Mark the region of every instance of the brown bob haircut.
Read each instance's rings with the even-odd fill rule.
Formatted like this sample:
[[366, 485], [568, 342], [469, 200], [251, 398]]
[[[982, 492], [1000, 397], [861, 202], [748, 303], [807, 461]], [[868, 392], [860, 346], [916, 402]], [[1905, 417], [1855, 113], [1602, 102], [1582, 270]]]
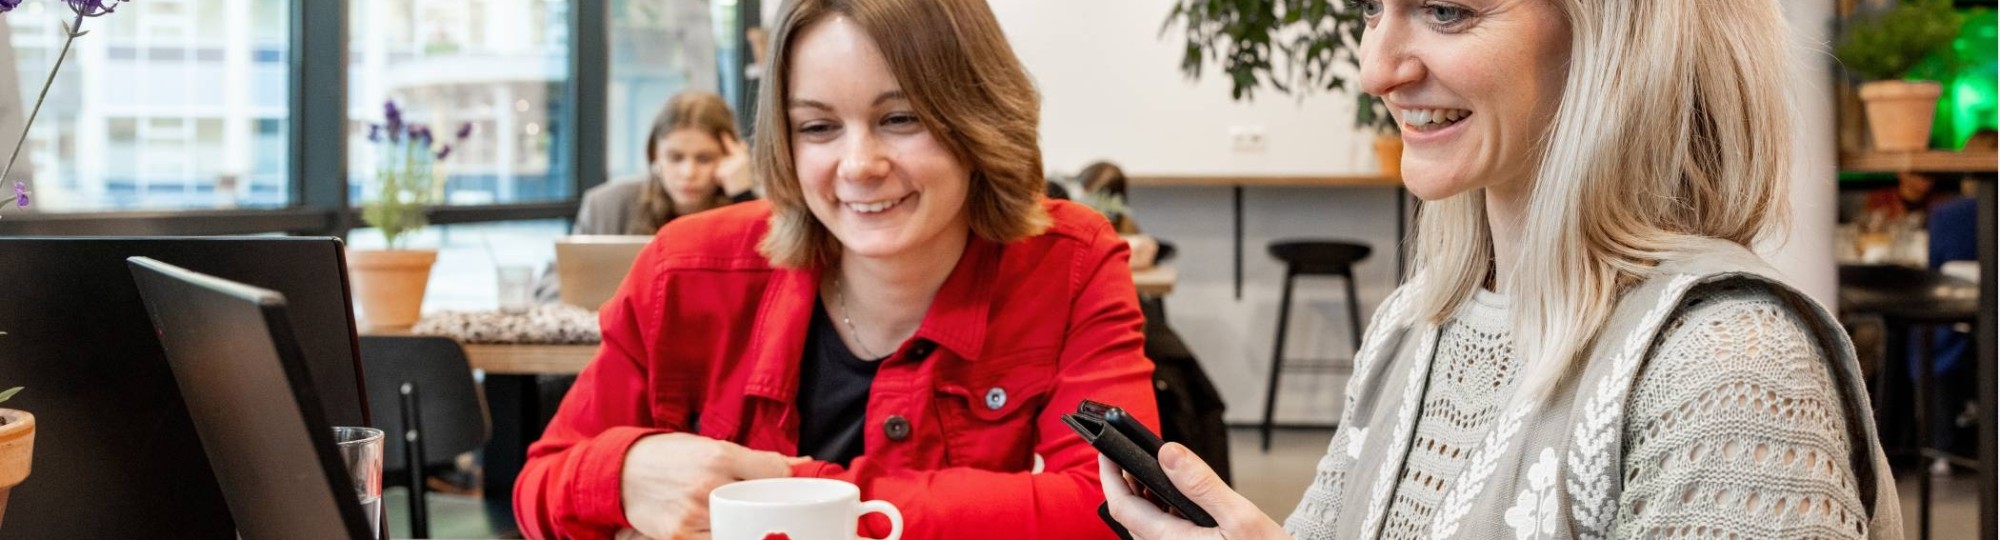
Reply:
[[1040, 234], [1051, 221], [1041, 202], [1045, 188], [1038, 134], [1039, 94], [1012, 49], [985, 0], [798, 0], [788, 2], [772, 37], [772, 62], [760, 95], [755, 126], [759, 140], [752, 150], [752, 167], [773, 206], [770, 230], [758, 248], [775, 266], [795, 268], [829, 264], [839, 256], [839, 243], [808, 209], [794, 164], [788, 104], [793, 43], [809, 26], [835, 15], [846, 16], [871, 37], [926, 128], [972, 170], [965, 210], [973, 234], [1001, 244]]

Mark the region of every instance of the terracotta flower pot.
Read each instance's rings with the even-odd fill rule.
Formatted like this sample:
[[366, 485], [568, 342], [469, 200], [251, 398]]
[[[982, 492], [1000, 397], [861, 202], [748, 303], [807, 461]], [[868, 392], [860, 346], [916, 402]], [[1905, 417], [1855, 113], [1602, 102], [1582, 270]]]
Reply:
[[361, 305], [361, 326], [371, 330], [398, 330], [410, 328], [418, 321], [431, 270], [437, 255], [436, 250], [355, 250], [347, 253], [353, 287]]
[[1401, 157], [1404, 145], [1399, 135], [1391, 134], [1377, 136], [1374, 142], [1374, 150], [1379, 162], [1381, 174], [1386, 177], [1401, 178]]
[[4, 517], [4, 513], [11, 489], [25, 480], [30, 472], [34, 437], [36, 426], [34, 416], [24, 411], [9, 409], [0, 409], [0, 421], [5, 421], [0, 426], [0, 517]]
[[1863, 84], [1859, 88], [1859, 96], [1863, 102], [1872, 140], [1877, 151], [1890, 152], [1913, 152], [1927, 150], [1936, 109], [1942, 89], [1940, 83], [1933, 81], [1877, 81]]

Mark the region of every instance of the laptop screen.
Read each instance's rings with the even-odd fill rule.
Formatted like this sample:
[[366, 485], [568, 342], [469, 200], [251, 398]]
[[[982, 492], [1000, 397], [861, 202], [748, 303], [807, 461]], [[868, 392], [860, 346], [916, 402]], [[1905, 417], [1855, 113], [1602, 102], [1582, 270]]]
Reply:
[[335, 449], [331, 431], [286, 314], [285, 298], [278, 293], [182, 269], [144, 257], [133, 257], [131, 270], [222, 491], [244, 539], [357, 539], [373, 537], [358, 496]]

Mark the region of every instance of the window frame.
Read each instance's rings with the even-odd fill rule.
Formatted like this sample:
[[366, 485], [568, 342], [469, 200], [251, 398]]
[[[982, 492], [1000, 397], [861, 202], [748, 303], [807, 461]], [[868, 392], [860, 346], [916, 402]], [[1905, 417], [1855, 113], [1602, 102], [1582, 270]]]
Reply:
[[[350, 0], [290, 0], [287, 90], [291, 121], [286, 144], [292, 158], [287, 167], [291, 203], [283, 208], [10, 213], [0, 219], [0, 236], [187, 236], [273, 233], [345, 237], [354, 229], [363, 227], [360, 209], [348, 201], [346, 115], [346, 56]], [[569, 157], [560, 164], [572, 187], [569, 198], [555, 201], [485, 205], [438, 205], [425, 209], [431, 223], [440, 225], [542, 219], [573, 219], [582, 193], [606, 181], [606, 132], [581, 126], [605, 126], [608, 85], [608, 5], [611, 0], [570, 0], [573, 4], [567, 22], [572, 42], [568, 56], [570, 78], [565, 85], [564, 125], [579, 126], [563, 144]]]

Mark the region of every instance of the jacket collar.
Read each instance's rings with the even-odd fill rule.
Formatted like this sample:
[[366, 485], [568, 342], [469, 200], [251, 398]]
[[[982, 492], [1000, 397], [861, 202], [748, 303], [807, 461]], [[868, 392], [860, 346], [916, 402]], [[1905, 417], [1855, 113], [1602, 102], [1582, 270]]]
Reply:
[[[795, 399], [800, 373], [800, 364], [817, 299], [822, 267], [796, 269], [775, 269], [760, 304], [747, 359], [750, 363], [745, 391], [749, 394], [786, 401]], [[976, 235], [970, 235], [964, 253], [933, 299], [929, 310], [915, 335], [897, 350], [894, 357], [902, 357], [920, 340], [930, 341], [952, 352], [955, 357], [969, 361], [979, 360], [983, 348], [1001, 247]]]
[[999, 264], [1000, 246], [974, 234], [969, 236], [965, 250], [951, 274], [940, 288], [917, 332], [905, 348], [919, 340], [928, 340], [948, 349], [959, 358], [974, 362], [981, 357], [993, 298], [993, 286]]

